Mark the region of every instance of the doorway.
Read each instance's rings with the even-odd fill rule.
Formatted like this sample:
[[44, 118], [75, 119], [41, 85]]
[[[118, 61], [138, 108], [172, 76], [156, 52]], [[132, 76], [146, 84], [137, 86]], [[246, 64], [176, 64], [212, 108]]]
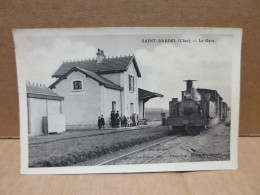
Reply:
[[130, 103], [130, 115], [131, 117], [134, 112], [134, 103]]

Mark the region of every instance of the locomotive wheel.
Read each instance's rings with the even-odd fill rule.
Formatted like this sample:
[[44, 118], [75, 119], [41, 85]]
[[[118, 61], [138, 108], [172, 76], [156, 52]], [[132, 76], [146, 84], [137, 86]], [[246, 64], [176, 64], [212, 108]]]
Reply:
[[183, 132], [187, 135], [192, 135], [192, 129], [187, 125], [184, 126], [184, 131]]
[[208, 129], [208, 127], [206, 126], [201, 126], [201, 128], [203, 131], [207, 131]]
[[173, 133], [172, 128], [174, 127], [171, 125], [167, 125], [167, 135], [172, 135]]
[[188, 132], [187, 130], [188, 134], [188, 135], [193, 136], [200, 134], [201, 131], [202, 133], [203, 129], [201, 126], [196, 127], [198, 126], [195, 127], [189, 127]]
[[172, 130], [175, 134], [176, 133], [180, 131], [180, 127], [172, 126]]
[[173, 126], [169, 127], [171, 126], [168, 126], [168, 130], [167, 134], [170, 135], [172, 135], [178, 132], [178, 127]]
[[182, 127], [169, 125], [167, 130], [167, 134], [169, 135], [173, 135], [177, 133], [181, 132]]
[[188, 135], [193, 136], [197, 134], [197, 131], [193, 129], [189, 128], [188, 133]]
[[194, 129], [192, 130], [191, 131], [190, 135], [193, 136], [197, 135], [201, 132], [195, 129]]

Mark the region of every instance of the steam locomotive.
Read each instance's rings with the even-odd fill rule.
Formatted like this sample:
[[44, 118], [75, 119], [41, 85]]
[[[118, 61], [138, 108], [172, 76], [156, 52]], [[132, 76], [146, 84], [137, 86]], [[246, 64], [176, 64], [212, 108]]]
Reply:
[[216, 90], [209, 89], [193, 88], [193, 82], [197, 80], [184, 80], [186, 83], [186, 90], [182, 92], [182, 100], [178, 102], [178, 98], [172, 98], [172, 101], [169, 102], [169, 116], [166, 121], [167, 127], [168, 125], [168, 130], [169, 134], [180, 132], [187, 135], [195, 135], [205, 130], [218, 123], [222, 120], [227, 120], [229, 107], [223, 100]]

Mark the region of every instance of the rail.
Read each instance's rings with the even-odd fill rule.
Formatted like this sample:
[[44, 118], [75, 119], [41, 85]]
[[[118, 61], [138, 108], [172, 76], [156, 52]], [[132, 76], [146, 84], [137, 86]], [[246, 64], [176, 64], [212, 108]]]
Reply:
[[120, 159], [135, 153], [137, 153], [149, 148], [154, 147], [152, 146], [160, 145], [160, 144], [168, 141], [171, 140], [175, 139], [181, 136], [182, 135], [177, 135], [175, 136], [170, 138], [164, 139], [164, 140], [153, 144], [142, 148], [128, 153], [112, 159], [106, 161], [96, 165], [97, 166], [105, 165], [114, 161], [116, 161]]

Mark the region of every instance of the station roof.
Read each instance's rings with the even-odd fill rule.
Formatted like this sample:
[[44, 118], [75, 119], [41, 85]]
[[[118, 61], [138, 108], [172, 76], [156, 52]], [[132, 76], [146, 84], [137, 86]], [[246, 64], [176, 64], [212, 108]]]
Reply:
[[76, 66], [76, 67], [99, 74], [103, 74], [114, 73], [123, 72], [127, 70], [131, 62], [133, 62], [135, 68], [137, 73], [138, 77], [142, 77], [138, 66], [134, 56], [133, 55], [129, 55], [129, 56], [112, 57], [104, 58], [99, 64], [96, 59], [90, 60], [83, 60], [75, 61], [63, 62], [60, 66], [52, 76], [53, 77], [60, 77], [63, 75], [72, 68]]
[[149, 91], [139, 88], [138, 87], [138, 92], [139, 100], [144, 100], [142, 101], [147, 102], [149, 99], [157, 97], [164, 97], [163, 95], [158, 93]]
[[50, 86], [51, 89], [55, 88], [55, 87], [58, 83], [64, 79], [66, 79], [68, 75], [75, 71], [78, 71], [82, 73], [96, 81], [100, 84], [104, 85], [105, 87], [114, 89], [119, 90], [123, 90], [123, 88], [110, 81], [94, 72], [90, 71], [77, 67], [73, 67], [64, 74]]
[[27, 82], [26, 86], [27, 96], [28, 97], [40, 99], [58, 100], [64, 100], [64, 97], [61, 96], [56, 93], [44, 85], [42, 84], [35, 83], [31, 83]]

